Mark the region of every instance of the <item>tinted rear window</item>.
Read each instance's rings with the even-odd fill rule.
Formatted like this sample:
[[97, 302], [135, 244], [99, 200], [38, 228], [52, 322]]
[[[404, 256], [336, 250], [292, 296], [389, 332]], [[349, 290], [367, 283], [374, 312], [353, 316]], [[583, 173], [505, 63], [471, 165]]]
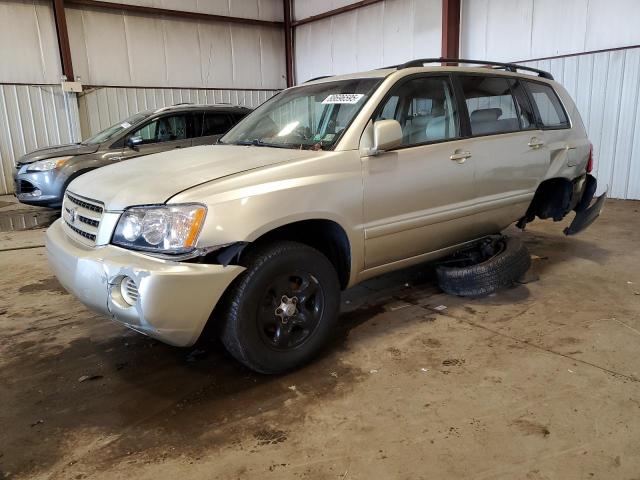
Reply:
[[569, 127], [569, 122], [561, 103], [557, 95], [551, 87], [541, 83], [525, 81], [528, 90], [531, 97], [539, 119], [544, 127], [551, 128], [564, 128]]

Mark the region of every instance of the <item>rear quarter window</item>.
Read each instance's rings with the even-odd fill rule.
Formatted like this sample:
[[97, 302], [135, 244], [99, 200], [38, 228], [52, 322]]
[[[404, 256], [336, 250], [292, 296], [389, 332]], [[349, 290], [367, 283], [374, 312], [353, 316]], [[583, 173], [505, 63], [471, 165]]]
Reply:
[[525, 84], [531, 98], [539, 120], [544, 128], [566, 128], [570, 127], [568, 118], [559, 98], [554, 90], [549, 86], [541, 83], [525, 81]]

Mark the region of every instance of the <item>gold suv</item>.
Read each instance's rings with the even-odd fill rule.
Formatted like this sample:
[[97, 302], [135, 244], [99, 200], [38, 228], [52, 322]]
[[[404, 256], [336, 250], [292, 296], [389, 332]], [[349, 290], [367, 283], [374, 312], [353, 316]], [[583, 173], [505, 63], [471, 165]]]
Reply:
[[341, 290], [379, 274], [451, 254], [518, 221], [520, 228], [536, 217], [560, 220], [574, 209], [576, 216], [564, 233], [575, 234], [598, 217], [605, 195], [593, 202], [597, 181], [591, 176], [592, 148], [573, 100], [549, 73], [512, 64], [456, 60], [480, 67], [439, 66], [443, 59], [423, 59], [380, 70], [316, 79], [279, 93], [242, 120], [216, 144], [156, 154], [89, 172], [71, 183], [64, 198], [62, 217], [47, 230], [47, 249], [51, 265], [62, 284], [88, 306], [137, 331], [176, 346], [193, 345], [209, 323], [235, 358], [256, 371], [278, 374], [311, 359], [327, 341], [338, 319]]

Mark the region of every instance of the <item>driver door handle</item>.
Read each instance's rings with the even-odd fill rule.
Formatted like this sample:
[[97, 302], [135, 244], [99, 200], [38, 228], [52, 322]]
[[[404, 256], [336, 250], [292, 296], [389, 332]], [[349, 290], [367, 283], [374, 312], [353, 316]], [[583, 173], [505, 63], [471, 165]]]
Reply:
[[458, 163], [463, 163], [469, 158], [473, 155], [468, 151], [457, 150], [451, 155], [450, 155], [449, 159]]

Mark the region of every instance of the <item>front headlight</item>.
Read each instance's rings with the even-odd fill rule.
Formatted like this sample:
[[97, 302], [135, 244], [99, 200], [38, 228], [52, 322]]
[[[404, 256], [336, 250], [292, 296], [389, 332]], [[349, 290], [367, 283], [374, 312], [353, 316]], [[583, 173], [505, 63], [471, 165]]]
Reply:
[[134, 207], [127, 209], [122, 215], [116, 227], [112, 240], [113, 244], [137, 250], [152, 251], [160, 253], [176, 254], [187, 253], [194, 249], [206, 215], [206, 207], [199, 204], [184, 204], [182, 205], [150, 206]]
[[27, 171], [31, 172], [44, 171], [48, 171], [60, 168], [66, 164], [73, 156], [65, 156], [63, 157], [57, 157], [39, 161], [34, 162], [27, 167]]

